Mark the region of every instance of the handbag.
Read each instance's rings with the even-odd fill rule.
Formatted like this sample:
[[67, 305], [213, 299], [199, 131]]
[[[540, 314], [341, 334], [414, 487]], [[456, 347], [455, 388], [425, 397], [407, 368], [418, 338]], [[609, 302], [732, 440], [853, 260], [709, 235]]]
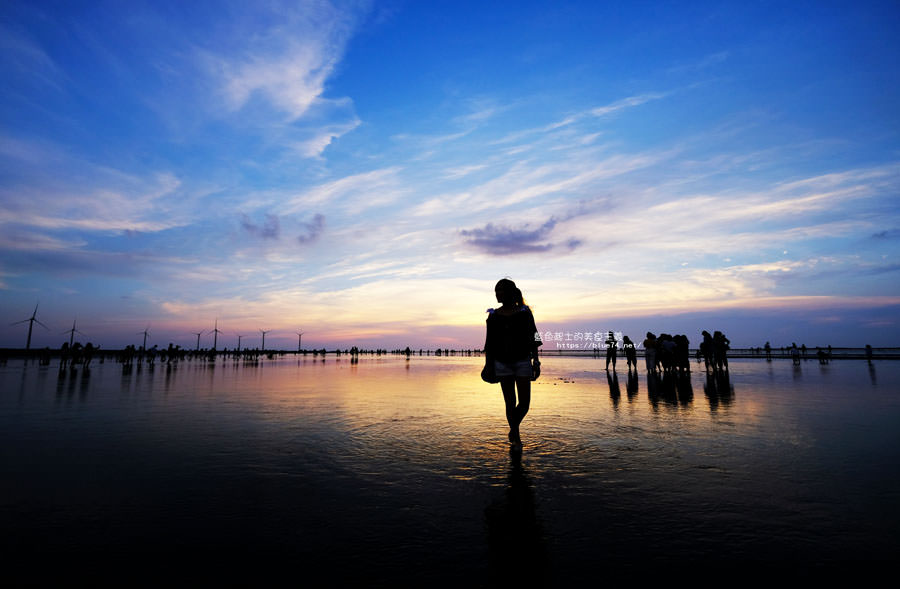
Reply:
[[481, 372], [481, 376], [482, 380], [488, 383], [494, 384], [500, 382], [500, 379], [496, 375], [494, 361], [486, 359], [484, 367]]

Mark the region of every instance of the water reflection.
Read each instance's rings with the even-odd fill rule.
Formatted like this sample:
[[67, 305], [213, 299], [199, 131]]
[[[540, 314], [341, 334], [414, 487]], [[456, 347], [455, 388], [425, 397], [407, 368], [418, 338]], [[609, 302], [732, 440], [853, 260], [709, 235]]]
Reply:
[[678, 376], [671, 372], [664, 372], [660, 380], [658, 391], [661, 399], [668, 405], [674, 407], [678, 406], [678, 397], [676, 383], [677, 385]]
[[718, 408], [720, 404], [726, 407], [731, 404], [734, 398], [734, 388], [730, 382], [730, 374], [727, 372], [719, 372], [715, 373], [708, 373], [706, 377], [706, 381], [704, 385], [704, 393], [708, 401], [710, 412], [715, 412]]
[[[58, 402], [64, 399], [73, 399], [77, 390], [79, 400], [83, 402], [87, 400], [91, 382], [91, 372], [90, 368], [78, 368], [74, 365], [67, 367], [60, 367], [56, 375], [56, 398]], [[46, 377], [46, 370], [44, 370], [44, 377]]]
[[533, 484], [522, 464], [522, 450], [510, 449], [510, 466], [505, 487], [502, 494], [493, 500], [484, 512], [487, 531], [487, 538], [492, 586], [521, 587], [544, 586], [546, 581], [547, 559], [546, 545], [541, 523], [537, 517]]
[[679, 403], [683, 406], [689, 406], [693, 400], [693, 388], [691, 382], [691, 377], [690, 373], [678, 373], [676, 377], [676, 384], [675, 382]]
[[635, 371], [629, 370], [627, 378], [627, 383], [626, 388], [629, 401], [630, 402], [634, 401], [639, 392], [639, 383], [638, 372], [635, 368]]
[[662, 558], [698, 566], [721, 557], [735, 562], [790, 558], [803, 565], [846, 559], [892, 558], [899, 548], [900, 515], [896, 509], [899, 397], [890, 384], [900, 381], [900, 363], [835, 361], [823, 371], [804, 364], [802, 374], [788, 362], [731, 361], [728, 372], [652, 376], [627, 372], [627, 403], [623, 403], [617, 377], [590, 359], [545, 358], [543, 376], [533, 385], [532, 406], [524, 425], [525, 454], [509, 454], [500, 388], [480, 382], [478, 358], [352, 359], [348, 362], [316, 359], [209, 364], [195, 360], [150, 370], [110, 363], [93, 366], [90, 373], [11, 363], [0, 370], [0, 477], [17, 483], [0, 487], [6, 537], [0, 547], [11, 561], [33, 556], [58, 557], [68, 545], [98, 554], [111, 544], [157, 549], [164, 559], [176, 552], [165, 539], [186, 537], [177, 548], [187, 554], [211, 544], [237, 546], [249, 539], [291, 555], [285, 560], [311, 570], [323, 561], [347, 567], [340, 550], [352, 551], [354, 565], [383, 573], [373, 584], [387, 585], [414, 570], [484, 582], [530, 585], [589, 579], [599, 567]]
[[619, 401], [621, 394], [617, 375], [614, 368], [612, 372], [607, 372], [607, 379], [611, 401], [614, 408], [618, 408]]

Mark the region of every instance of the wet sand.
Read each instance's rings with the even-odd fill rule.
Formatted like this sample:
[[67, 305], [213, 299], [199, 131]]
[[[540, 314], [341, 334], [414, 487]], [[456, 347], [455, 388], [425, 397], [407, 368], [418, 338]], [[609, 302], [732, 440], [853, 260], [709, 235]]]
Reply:
[[0, 368], [3, 551], [19, 579], [174, 579], [186, 574], [200, 581], [308, 580], [315, 571], [330, 582], [355, 581], [375, 585], [502, 585], [509, 579], [557, 586], [618, 576], [671, 575], [674, 569], [703, 574], [725, 571], [842, 571], [857, 575], [888, 567], [900, 547], [900, 396], [900, 363], [846, 360], [823, 366], [812, 360], [794, 368], [789, 361], [734, 360], [729, 379], [709, 379], [695, 362], [688, 378], [653, 381], [642, 370], [631, 384], [622, 363], [613, 379], [603, 370], [602, 359], [546, 358], [523, 429], [522, 456], [509, 452], [500, 387], [479, 381], [479, 358], [362, 358], [357, 364], [330, 358], [264, 361], [257, 365], [195, 362], [126, 371], [114, 363], [95, 364], [88, 374], [13, 362]]

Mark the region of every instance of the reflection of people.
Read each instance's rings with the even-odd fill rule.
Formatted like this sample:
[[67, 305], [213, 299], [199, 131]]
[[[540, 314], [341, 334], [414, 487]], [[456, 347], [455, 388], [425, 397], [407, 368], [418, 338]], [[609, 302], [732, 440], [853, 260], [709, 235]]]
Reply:
[[491, 586], [516, 587], [543, 586], [547, 584], [547, 553], [542, 526], [536, 511], [536, 503], [532, 483], [522, 464], [521, 452], [511, 449], [510, 455], [512, 464], [506, 487], [484, 511], [489, 551], [490, 575]]
[[[519, 426], [530, 408], [530, 381], [538, 378], [540, 371], [537, 347], [542, 344], [531, 311], [525, 303], [521, 292], [512, 280], [504, 278], [495, 285], [496, 300], [502, 304], [501, 308], [489, 310], [485, 348], [486, 362], [493, 362], [495, 373], [500, 382], [506, 406], [506, 416], [510, 426], [509, 439], [513, 445], [521, 445]], [[518, 405], [516, 397], [518, 390]]]

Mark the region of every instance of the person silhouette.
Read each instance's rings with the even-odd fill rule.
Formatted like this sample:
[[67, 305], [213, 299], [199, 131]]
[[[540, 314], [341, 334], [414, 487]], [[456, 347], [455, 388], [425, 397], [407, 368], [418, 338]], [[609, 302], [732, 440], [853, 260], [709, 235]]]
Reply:
[[495, 286], [496, 299], [502, 306], [496, 309], [489, 309], [486, 324], [485, 358], [487, 368], [493, 368], [496, 379], [500, 383], [506, 407], [506, 415], [510, 428], [508, 436], [511, 444], [516, 447], [522, 447], [519, 427], [530, 407], [531, 388], [530, 383], [541, 375], [538, 348], [542, 343], [530, 308], [526, 305], [521, 291], [511, 279], [503, 278]]
[[606, 346], [606, 369], [608, 372], [610, 362], [611, 360], [613, 366], [613, 370], [615, 370], [617, 350], [617, 341], [613, 332], [609, 331], [605, 342]]
[[655, 335], [651, 332], [647, 332], [646, 337], [642, 344], [645, 350], [645, 359], [646, 369], [648, 374], [656, 371], [656, 356], [657, 340]]
[[637, 371], [636, 348], [630, 337], [626, 335], [627, 336], [623, 336], [623, 347], [625, 352], [627, 364], [630, 373], [633, 364], [635, 371]]
[[713, 335], [714, 352], [716, 367], [719, 371], [728, 370], [727, 352], [730, 348], [730, 340], [720, 331], [715, 331]]
[[713, 356], [714, 352], [714, 342], [712, 336], [705, 330], [701, 332], [703, 337], [703, 338], [698, 351], [702, 355], [707, 372], [712, 364], [714, 367], [714, 360]]

